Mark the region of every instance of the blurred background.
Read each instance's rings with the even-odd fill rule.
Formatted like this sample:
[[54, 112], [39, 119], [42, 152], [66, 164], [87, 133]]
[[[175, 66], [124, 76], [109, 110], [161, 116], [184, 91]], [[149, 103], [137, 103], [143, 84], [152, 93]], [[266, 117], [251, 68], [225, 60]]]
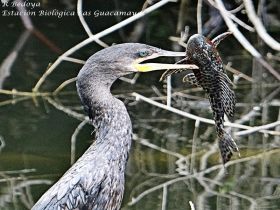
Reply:
[[[158, 82], [162, 72], [132, 75], [116, 82], [112, 88], [113, 94], [125, 103], [132, 120], [135, 135], [126, 172], [125, 194], [121, 209], [280, 209], [280, 86], [279, 82], [280, 52], [274, 49], [262, 40], [247, 16], [243, 1], [238, 0], [232, 1], [222, 1], [232, 15], [244, 23], [245, 27], [238, 25], [240, 32], [262, 57], [252, 56], [233, 35], [222, 41], [217, 48], [227, 70], [228, 76], [234, 81], [237, 104], [234, 118], [225, 120], [241, 126], [226, 127], [240, 147], [241, 159], [236, 153], [227, 165], [227, 174], [223, 167], [216, 140], [216, 133], [214, 125], [190, 119], [140, 100], [136, 100], [132, 93], [136, 92], [163, 104], [167, 103], [167, 93], [172, 86], [170, 99], [172, 107], [203, 118], [213, 119], [212, 111], [204, 91], [181, 81], [188, 71], [173, 75], [169, 81]], [[2, 0], [1, 28], [0, 75], [0, 209], [29, 209], [50, 186], [61, 177], [70, 166], [89, 146], [94, 139], [93, 127], [85, 122], [83, 112], [77, 94], [74, 80], [86, 59], [99, 50], [114, 43], [139, 42], [174, 51], [184, 51], [184, 47], [178, 44], [186, 42], [189, 36], [199, 32], [211, 39], [228, 30], [221, 13], [212, 5], [213, 1], [170, 1], [145, 16], [101, 37], [99, 43], [92, 42], [76, 50], [68, 56], [74, 59], [64, 60], [38, 85], [47, 69], [66, 51], [89, 37], [77, 14], [77, 1], [51, 0], [8, 1]], [[130, 17], [130, 12], [139, 12], [144, 9], [160, 3], [160, 1], [124, 0], [81, 0], [85, 21], [92, 34], [96, 34]], [[270, 36], [280, 42], [280, 5], [276, 0], [266, 1], [253, 1], [256, 12]], [[245, 127], [265, 126], [253, 132], [241, 133]], [[127, 15], [107, 15], [112, 11], [127, 11]], [[164, 62], [175, 63], [173, 59], [165, 59]], [[66, 84], [59, 91], [55, 91], [62, 84]], [[19, 13], [22, 8], [26, 13]]]

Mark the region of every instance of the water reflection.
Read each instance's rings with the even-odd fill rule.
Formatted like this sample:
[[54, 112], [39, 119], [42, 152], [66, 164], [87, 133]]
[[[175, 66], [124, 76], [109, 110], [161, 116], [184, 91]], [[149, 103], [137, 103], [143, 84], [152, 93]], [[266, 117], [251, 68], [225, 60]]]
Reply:
[[[159, 209], [164, 206], [168, 209], [188, 209], [192, 200], [197, 209], [235, 208], [252, 209], [261, 206], [262, 208], [275, 207], [279, 206], [279, 138], [267, 134], [255, 133], [245, 137], [235, 137], [241, 150], [242, 159], [238, 159], [236, 155], [227, 165], [228, 175], [224, 171], [216, 144], [214, 126], [202, 123], [195, 127], [195, 121], [155, 107], [143, 101], [137, 101], [131, 96], [132, 92], [137, 91], [146, 95], [153, 95], [152, 90], [143, 92], [134, 85], [129, 85], [119, 81], [113, 89], [126, 104], [133, 122], [135, 135], [126, 175], [126, 185], [125, 198], [123, 204], [123, 209]], [[62, 91], [60, 95], [44, 97], [29, 98], [11, 105], [1, 106], [1, 133], [5, 146], [1, 152], [1, 209], [28, 209], [49, 186], [60, 177], [70, 165], [71, 157], [71, 137], [84, 117], [75, 91]], [[187, 101], [181, 96], [175, 96], [174, 106], [200, 116], [211, 118], [211, 110], [204, 105], [205, 101]], [[92, 130], [91, 125], [85, 124], [77, 135], [77, 142], [76, 155], [80, 156], [93, 138], [90, 134]], [[248, 106], [252, 107], [256, 104], [247, 101], [247, 93], [245, 98], [239, 97], [238, 109], [237, 113], [244, 113], [235, 117], [240, 120], [248, 110]], [[277, 118], [274, 114], [280, 106], [270, 101], [267, 105], [269, 111], [272, 116], [267, 118], [267, 123], [272, 122]], [[260, 124], [261, 118], [258, 114], [249, 119], [255, 124]], [[239, 96], [244, 92], [241, 84], [236, 91]], [[189, 106], [189, 102], [196, 103], [196, 107]], [[199, 89], [196, 96], [204, 95]], [[267, 86], [268, 92], [276, 88]], [[234, 132], [239, 131], [235, 127]], [[19, 95], [14, 97], [20, 99]], [[250, 88], [245, 90], [250, 92]]]

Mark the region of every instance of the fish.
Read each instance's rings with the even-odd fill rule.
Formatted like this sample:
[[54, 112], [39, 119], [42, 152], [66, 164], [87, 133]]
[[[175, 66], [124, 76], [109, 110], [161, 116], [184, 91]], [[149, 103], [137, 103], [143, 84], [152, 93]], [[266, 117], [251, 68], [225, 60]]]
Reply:
[[[181, 64], [195, 64], [200, 69], [192, 69], [193, 72], [188, 74], [183, 78], [183, 82], [188, 82], [193, 85], [200, 87], [206, 92], [212, 109], [218, 138], [218, 144], [223, 164], [224, 165], [232, 158], [232, 151], [238, 152], [240, 158], [240, 153], [236, 143], [230, 135], [224, 130], [224, 114], [230, 117], [233, 117], [235, 112], [236, 98], [234, 92], [229, 85], [234, 86], [230, 79], [227, 75], [223, 65], [223, 63], [216, 48], [220, 42], [222, 40], [232, 34], [232, 32], [226, 32], [216, 37], [212, 41], [200, 34], [194, 34], [189, 39], [186, 46], [186, 57], [176, 63]], [[169, 69], [163, 73], [159, 81], [161, 81], [170, 75], [176, 73], [183, 71], [182, 69]]]

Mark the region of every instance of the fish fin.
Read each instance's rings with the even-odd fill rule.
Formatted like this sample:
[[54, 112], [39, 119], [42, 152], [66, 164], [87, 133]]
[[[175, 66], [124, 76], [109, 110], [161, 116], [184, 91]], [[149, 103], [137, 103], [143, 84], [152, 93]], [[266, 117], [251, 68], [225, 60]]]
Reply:
[[226, 115], [232, 117], [234, 116], [235, 111], [235, 107], [236, 101], [234, 91], [230, 89], [229, 84], [233, 85], [233, 84], [229, 78], [225, 73], [221, 72], [217, 72], [217, 76], [219, 80], [221, 91], [221, 96], [223, 109]]
[[218, 135], [219, 137], [219, 147], [222, 159], [224, 165], [229, 161], [232, 156], [232, 151], [237, 152], [239, 153], [239, 158], [240, 156], [239, 149], [238, 148], [235, 142], [230, 135], [223, 130], [222, 129], [222, 133]]
[[219, 80], [222, 81], [224, 81], [229, 84], [233, 86], [234, 88], [235, 86], [225, 72], [219, 71], [217, 71]]
[[[165, 71], [162, 75], [159, 81], [161, 82], [162, 81], [169, 76], [173, 74], [182, 72], [183, 71], [188, 69], [169, 69]], [[177, 64], [190, 64], [190, 62], [187, 57], [183, 59], [178, 61], [179, 62], [174, 63]]]
[[187, 82], [191, 84], [196, 86], [201, 87], [198, 81], [197, 80], [197, 79], [194, 73], [191, 73], [187, 74], [187, 75], [183, 77], [182, 81], [185, 82]]
[[234, 91], [231, 90], [227, 84], [223, 81], [220, 83], [221, 87], [221, 92], [222, 106], [224, 111], [227, 116], [232, 117], [234, 116], [235, 110], [236, 99], [235, 96]]
[[216, 48], [220, 42], [221, 41], [230, 35], [234, 33], [232, 32], [226, 32], [222, 34], [221, 34], [216, 37], [211, 41], [214, 45]]
[[187, 69], [169, 69], [165, 71], [162, 75], [159, 81], [161, 82], [162, 81], [169, 76], [173, 74], [182, 72], [183, 71]]

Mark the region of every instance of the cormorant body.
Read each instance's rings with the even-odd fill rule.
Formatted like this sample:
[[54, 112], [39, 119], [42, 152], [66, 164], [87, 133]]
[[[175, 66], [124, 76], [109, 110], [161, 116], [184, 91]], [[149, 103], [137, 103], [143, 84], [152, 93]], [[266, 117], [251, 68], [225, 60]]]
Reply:
[[161, 64], [147, 63], [141, 64], [142, 61], [162, 56], [184, 56], [184, 53], [179, 53], [167, 51], [143, 44], [135, 43], [126, 43], [112, 46], [102, 50], [91, 56], [78, 74], [78, 78], [76, 83], [79, 96], [85, 111], [88, 115], [92, 124], [95, 129], [95, 141], [79, 159], [73, 165], [39, 200], [32, 209], [37, 210], [49, 209], [56, 210], [69, 209], [115, 210], [120, 209], [121, 202], [123, 197], [125, 179], [124, 175], [126, 164], [128, 159], [132, 136], [132, 127], [130, 119], [124, 104], [119, 100], [112, 96], [110, 89], [114, 81], [120, 77], [133, 72], [144, 72], [174, 67], [174, 64]]

